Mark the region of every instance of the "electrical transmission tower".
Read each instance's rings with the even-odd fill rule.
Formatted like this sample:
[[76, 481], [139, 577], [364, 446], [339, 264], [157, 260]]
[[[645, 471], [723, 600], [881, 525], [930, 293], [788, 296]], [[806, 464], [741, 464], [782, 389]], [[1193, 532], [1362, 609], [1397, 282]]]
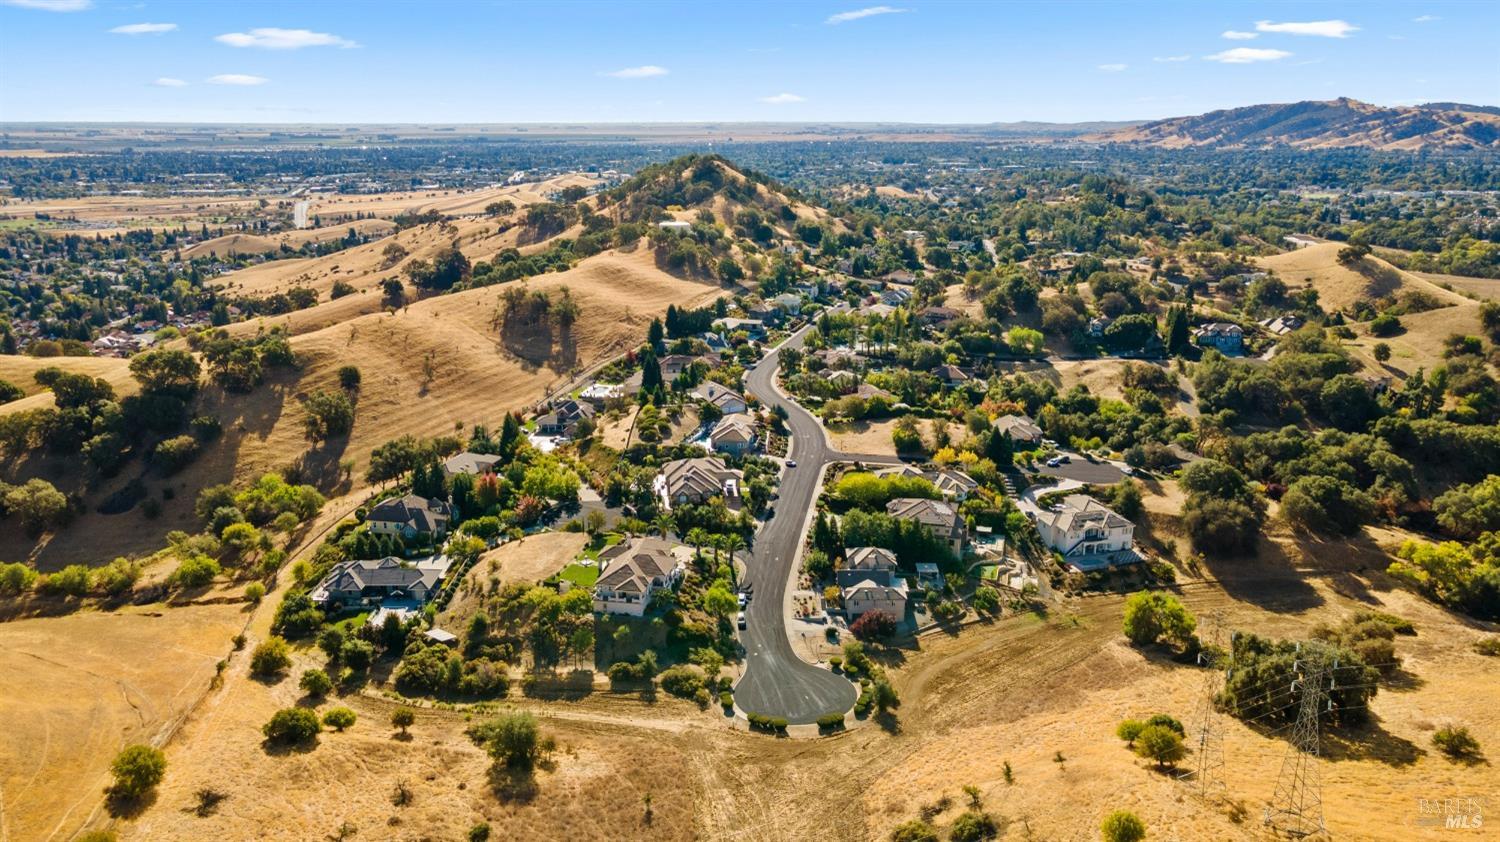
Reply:
[[1209, 615], [1207, 622], [1207, 644], [1198, 655], [1199, 663], [1206, 671], [1198, 708], [1192, 720], [1196, 728], [1197, 739], [1195, 776], [1199, 794], [1206, 797], [1212, 790], [1222, 789], [1225, 785], [1221, 774], [1225, 762], [1222, 729], [1215, 703], [1222, 667], [1226, 670], [1224, 674], [1227, 678], [1227, 664], [1213, 663], [1214, 655], [1221, 651], [1223, 614], [1216, 611]]
[[1325, 707], [1332, 706], [1327, 691], [1331, 676], [1329, 667], [1319, 660], [1304, 659], [1297, 661], [1298, 678], [1293, 681], [1291, 691], [1299, 696], [1298, 714], [1287, 751], [1283, 761], [1272, 800], [1265, 810], [1264, 821], [1275, 833], [1292, 838], [1302, 838], [1326, 831], [1323, 814], [1321, 790], [1317, 763], [1319, 754], [1319, 718]]

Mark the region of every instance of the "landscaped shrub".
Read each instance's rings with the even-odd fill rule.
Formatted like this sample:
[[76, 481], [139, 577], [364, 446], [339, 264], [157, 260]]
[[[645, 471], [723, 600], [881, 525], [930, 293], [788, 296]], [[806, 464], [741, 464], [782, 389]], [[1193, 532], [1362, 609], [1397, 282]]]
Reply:
[[211, 583], [214, 578], [220, 574], [221, 568], [216, 560], [208, 556], [200, 554], [196, 554], [183, 561], [169, 577], [169, 583], [176, 587], [183, 588], [194, 588], [203, 587]]
[[1116, 734], [1118, 738], [1127, 742], [1127, 744], [1133, 744], [1135, 740], [1146, 727], [1146, 723], [1136, 719], [1127, 719], [1122, 721], [1117, 725]]
[[1137, 755], [1143, 758], [1155, 761], [1159, 768], [1169, 768], [1185, 756], [1186, 751], [1181, 734], [1169, 727], [1161, 725], [1149, 725], [1138, 734], [1134, 744], [1134, 749]]
[[761, 714], [747, 713], [747, 719], [752, 729], [770, 733], [784, 733], [789, 725], [785, 719], [777, 717], [771, 717]]
[[694, 697], [703, 687], [703, 678], [695, 669], [686, 665], [679, 665], [668, 668], [660, 674], [660, 684], [667, 693], [684, 698]]
[[1147, 727], [1154, 726], [1159, 726], [1171, 729], [1181, 736], [1185, 736], [1185, 728], [1177, 719], [1167, 714], [1156, 714], [1149, 718], [1145, 724]]
[[1446, 726], [1438, 729], [1434, 732], [1432, 739], [1433, 745], [1449, 757], [1455, 759], [1464, 759], [1481, 756], [1481, 748], [1479, 742], [1472, 735], [1466, 727], [1458, 726]]
[[268, 741], [280, 744], [292, 744], [301, 743], [311, 739], [320, 732], [321, 726], [317, 713], [307, 708], [293, 707], [277, 711], [261, 730]]
[[166, 767], [166, 756], [158, 749], [145, 745], [132, 745], [122, 750], [111, 763], [111, 773], [115, 781], [108, 791], [112, 797], [130, 800], [138, 799], [157, 785], [163, 778]]
[[919, 819], [913, 819], [894, 828], [890, 836], [890, 842], [938, 842], [939, 838], [933, 827], [928, 823]]
[[888, 613], [876, 610], [861, 614], [849, 627], [851, 634], [862, 640], [879, 639], [885, 639], [894, 634], [897, 626], [896, 619]]
[[305, 693], [313, 697], [323, 697], [333, 690], [332, 681], [324, 670], [318, 669], [310, 669], [303, 672], [299, 681], [299, 688]]
[[840, 713], [830, 713], [818, 717], [817, 724], [820, 729], [827, 730], [842, 730], [845, 726], [845, 721], [844, 714]]
[[1139, 842], [1146, 837], [1146, 829], [1144, 823], [1134, 813], [1123, 810], [1118, 810], [1107, 816], [1101, 825], [1101, 838], [1106, 842]]
[[274, 636], [267, 639], [256, 647], [251, 656], [250, 667], [253, 674], [261, 676], [270, 676], [280, 674], [290, 668], [291, 662], [288, 645], [284, 639]]
[[337, 731], [341, 732], [350, 727], [356, 722], [357, 716], [354, 711], [346, 707], [335, 707], [326, 712], [323, 717], [323, 724]]
[[950, 830], [949, 838], [955, 842], [980, 842], [998, 837], [999, 829], [997, 824], [993, 817], [986, 813], [970, 810], [960, 815], [955, 821]]

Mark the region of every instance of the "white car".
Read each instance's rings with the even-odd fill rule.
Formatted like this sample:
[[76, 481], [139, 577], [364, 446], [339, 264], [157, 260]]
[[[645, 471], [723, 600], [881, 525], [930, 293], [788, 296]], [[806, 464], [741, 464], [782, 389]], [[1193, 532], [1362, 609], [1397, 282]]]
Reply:
[[1060, 466], [1061, 462], [1061, 457], [1052, 457], [1045, 462], [1046, 466], [1055, 468]]
[[738, 628], [742, 630], [746, 629], [747, 621], [746, 613], [743, 611], [739, 611], [737, 618], [737, 622]]
[[785, 464], [787, 468], [795, 468], [797, 465], [797, 461], [788, 459]]
[[749, 599], [748, 595], [742, 592], [743, 593], [738, 594], [738, 603], [741, 610], [745, 609], [747, 607]]

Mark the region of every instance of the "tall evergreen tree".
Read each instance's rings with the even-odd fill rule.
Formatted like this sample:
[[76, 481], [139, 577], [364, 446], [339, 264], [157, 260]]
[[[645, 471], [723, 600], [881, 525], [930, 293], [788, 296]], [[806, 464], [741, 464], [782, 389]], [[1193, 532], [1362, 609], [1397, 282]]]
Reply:
[[500, 438], [498, 444], [498, 454], [508, 460], [512, 458], [521, 438], [521, 429], [519, 421], [514, 413], [507, 413], [503, 424]]
[[1173, 355], [1179, 355], [1185, 352], [1190, 346], [1189, 326], [1186, 310], [1182, 307], [1175, 306], [1170, 308], [1167, 317], [1167, 351]]
[[652, 351], [658, 355], [665, 352], [665, 329], [660, 319], [653, 318], [648, 329], [648, 343]]

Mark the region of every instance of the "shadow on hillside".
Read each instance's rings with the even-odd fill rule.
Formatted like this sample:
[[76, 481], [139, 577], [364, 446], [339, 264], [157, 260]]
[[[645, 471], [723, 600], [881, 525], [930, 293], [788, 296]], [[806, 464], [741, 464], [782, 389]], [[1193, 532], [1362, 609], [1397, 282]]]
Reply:
[[111, 791], [106, 789], [105, 809], [110, 817], [118, 819], [132, 819], [141, 815], [157, 801], [157, 794], [154, 789], [138, 797], [131, 798], [118, 795]]
[[1411, 741], [1390, 733], [1381, 725], [1378, 717], [1371, 713], [1369, 721], [1363, 725], [1331, 728], [1324, 732], [1320, 747], [1321, 754], [1331, 762], [1373, 760], [1395, 767], [1407, 767], [1418, 761], [1426, 752]]
[[1273, 542], [1262, 539], [1259, 543], [1259, 554], [1252, 556], [1208, 558], [1203, 565], [1232, 598], [1278, 613], [1300, 613], [1322, 606], [1326, 600], [1294, 568], [1281, 547]]
[[527, 370], [532, 371], [545, 365], [557, 370], [568, 370], [577, 364], [578, 352], [576, 339], [571, 329], [556, 327], [548, 320], [529, 324], [509, 323], [501, 327], [499, 344], [507, 352], [520, 359]]
[[530, 698], [560, 701], [578, 701], [591, 695], [594, 690], [594, 671], [580, 668], [563, 673], [553, 670], [532, 672], [522, 686], [524, 695]]
[[1402, 288], [1403, 282], [1401, 275], [1395, 270], [1387, 265], [1365, 258], [1356, 262], [1349, 267], [1365, 278], [1370, 283], [1365, 292], [1369, 297], [1378, 298], [1393, 294]]

